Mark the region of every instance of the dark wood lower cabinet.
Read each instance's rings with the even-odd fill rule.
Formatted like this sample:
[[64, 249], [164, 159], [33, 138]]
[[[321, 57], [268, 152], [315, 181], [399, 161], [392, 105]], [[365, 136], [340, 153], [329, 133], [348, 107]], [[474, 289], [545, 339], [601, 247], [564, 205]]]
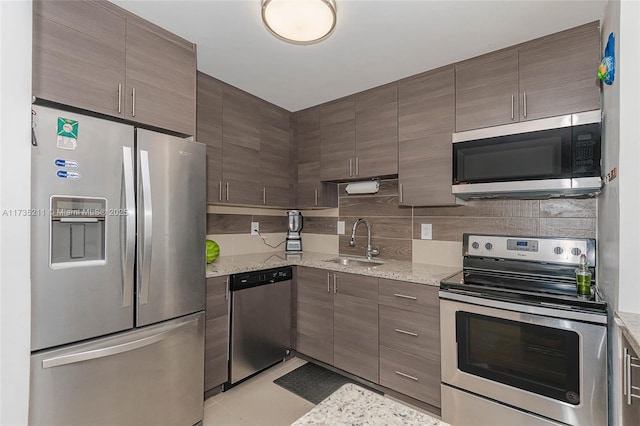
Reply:
[[227, 360], [228, 344], [229, 306], [228, 276], [221, 276], [206, 279], [206, 304], [205, 327], [205, 392], [225, 383], [228, 379], [228, 364]]
[[380, 366], [380, 384], [396, 391], [437, 407], [441, 407], [440, 386], [440, 332], [438, 287], [384, 279], [380, 279], [379, 290]]
[[438, 287], [305, 267], [297, 267], [297, 351], [339, 369], [436, 407], [440, 408], [440, 333]]
[[384, 346], [380, 346], [380, 384], [396, 391], [437, 407], [441, 407], [440, 396], [440, 363], [410, 354], [392, 349]]
[[379, 381], [378, 368], [379, 359], [378, 352], [378, 278], [335, 272], [334, 277], [334, 348], [334, 366], [375, 383]]
[[624, 335], [622, 339], [623, 353], [623, 364], [622, 368], [623, 378], [621, 381], [623, 387], [622, 414], [623, 426], [640, 425], [640, 359]]
[[297, 304], [297, 323], [296, 350], [302, 353], [325, 363], [333, 365], [334, 358], [333, 354], [334, 340], [334, 310], [332, 282], [329, 271], [305, 267], [297, 267], [296, 298]]

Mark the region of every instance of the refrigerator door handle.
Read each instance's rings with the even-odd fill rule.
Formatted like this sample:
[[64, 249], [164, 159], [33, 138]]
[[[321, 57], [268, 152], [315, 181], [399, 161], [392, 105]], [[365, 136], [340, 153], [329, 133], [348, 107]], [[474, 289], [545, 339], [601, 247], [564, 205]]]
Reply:
[[151, 181], [148, 154], [146, 150], [140, 150], [141, 166], [141, 174], [142, 176], [141, 183], [143, 211], [142, 241], [141, 266], [141, 285], [139, 299], [140, 304], [148, 304], [149, 294], [152, 251], [152, 202], [150, 182]]
[[124, 146], [123, 151], [124, 192], [126, 213], [125, 220], [125, 238], [122, 269], [123, 275], [123, 290], [122, 307], [130, 306], [132, 302], [134, 274], [133, 270], [134, 264], [135, 238], [135, 204], [132, 148]]
[[139, 349], [161, 341], [178, 330], [190, 326], [198, 325], [198, 317], [193, 320], [174, 325], [169, 328], [154, 335], [130, 342], [108, 347], [55, 357], [43, 360], [42, 365], [43, 369], [56, 367], [111, 356]]

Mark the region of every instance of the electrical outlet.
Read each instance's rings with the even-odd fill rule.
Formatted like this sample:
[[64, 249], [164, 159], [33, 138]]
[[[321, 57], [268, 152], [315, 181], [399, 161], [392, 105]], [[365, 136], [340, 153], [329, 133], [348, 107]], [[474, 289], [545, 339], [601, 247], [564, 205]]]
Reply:
[[344, 235], [345, 233], [345, 221], [337, 221], [337, 234], [340, 235]]
[[251, 235], [259, 235], [259, 222], [251, 222]]
[[421, 239], [426, 239], [431, 240], [432, 238], [432, 224], [421, 224]]

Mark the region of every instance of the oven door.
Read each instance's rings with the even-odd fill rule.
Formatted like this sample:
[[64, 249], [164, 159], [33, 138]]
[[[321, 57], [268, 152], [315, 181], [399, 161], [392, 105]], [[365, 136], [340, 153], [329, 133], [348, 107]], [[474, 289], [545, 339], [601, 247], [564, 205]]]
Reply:
[[[451, 295], [441, 292], [441, 316], [442, 382], [496, 401], [572, 425], [601, 425], [607, 423], [606, 326], [550, 316], [552, 309], [544, 308], [539, 310], [545, 314], [533, 312], [536, 308], [522, 305], [523, 312], [516, 312], [520, 305], [458, 294]], [[564, 315], [564, 311], [556, 311], [558, 316]], [[446, 300], [449, 296], [459, 300]]]

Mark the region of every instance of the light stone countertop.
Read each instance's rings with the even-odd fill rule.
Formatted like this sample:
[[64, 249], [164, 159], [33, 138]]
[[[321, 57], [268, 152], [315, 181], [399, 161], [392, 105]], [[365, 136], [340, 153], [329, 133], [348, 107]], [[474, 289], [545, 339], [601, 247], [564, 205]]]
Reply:
[[448, 424], [426, 414], [358, 386], [350, 383], [344, 385], [303, 416], [293, 423], [292, 426], [326, 425], [354, 425], [365, 426], [369, 425], [402, 426], [412, 425], [419, 426], [448, 426]]
[[375, 258], [385, 263], [376, 267], [346, 266], [326, 261], [339, 256], [334, 254], [307, 252], [296, 254], [286, 254], [282, 252], [275, 253], [260, 253], [232, 256], [222, 256], [207, 266], [206, 278], [285, 266], [303, 266], [350, 273], [430, 285], [439, 286], [440, 280], [461, 270], [457, 267], [414, 263], [405, 261]]
[[636, 353], [640, 355], [640, 314], [629, 313], [623, 312], [616, 312], [615, 316], [620, 320], [622, 331]]

